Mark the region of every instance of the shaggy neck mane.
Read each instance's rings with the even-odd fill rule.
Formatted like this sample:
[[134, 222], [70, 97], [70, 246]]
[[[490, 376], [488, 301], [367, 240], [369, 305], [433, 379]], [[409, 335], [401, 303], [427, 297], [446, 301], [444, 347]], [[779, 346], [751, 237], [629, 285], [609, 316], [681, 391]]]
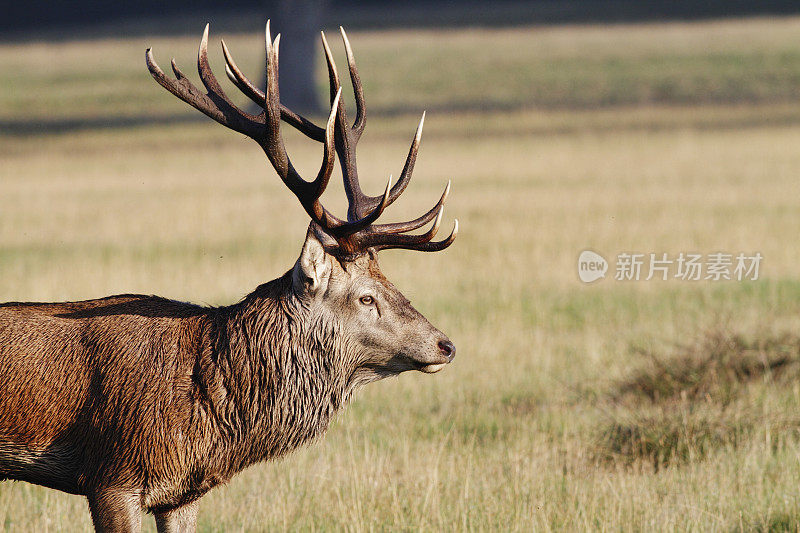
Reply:
[[207, 395], [221, 435], [238, 450], [229, 457], [241, 457], [240, 464], [230, 464], [237, 470], [258, 461], [283, 455], [320, 435], [326, 430], [333, 415], [345, 402], [352, 388], [350, 384], [355, 368], [344, 355], [335, 321], [312, 321], [308, 315], [308, 310], [292, 291], [290, 271], [282, 277], [262, 285], [237, 304], [219, 309], [212, 326], [213, 347], [209, 363], [218, 373]]

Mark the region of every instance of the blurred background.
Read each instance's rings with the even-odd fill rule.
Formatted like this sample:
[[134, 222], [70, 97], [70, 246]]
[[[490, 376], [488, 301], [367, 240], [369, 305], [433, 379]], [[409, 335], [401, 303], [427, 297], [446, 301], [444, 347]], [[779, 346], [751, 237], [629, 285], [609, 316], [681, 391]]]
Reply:
[[[800, 515], [800, 246], [800, 4], [787, 1], [646, 2], [603, 0], [504, 2], [226, 2], [49, 2], [35, 0], [5, 6], [0, 24], [0, 301], [80, 300], [133, 291], [211, 305], [229, 304], [289, 269], [298, 256], [307, 218], [253, 142], [220, 126], [170, 95], [152, 80], [143, 62], [148, 46], [163, 69], [173, 57], [186, 74], [194, 77], [197, 47], [205, 22], [211, 22], [210, 63], [234, 101], [249, 105], [225, 79], [219, 37], [223, 37], [243, 71], [254, 81], [263, 79], [263, 26], [268, 17], [281, 35], [281, 96], [285, 103], [322, 123], [328, 87], [318, 32], [324, 28], [342, 73], [346, 64], [337, 25], [347, 28], [365, 89], [369, 122], [359, 148], [359, 173], [366, 190], [380, 192], [388, 174], [399, 175], [420, 114], [428, 110], [420, 155], [410, 188], [383, 218], [401, 220], [425, 211], [453, 179], [442, 230], [460, 220], [460, 236], [450, 249], [434, 255], [391, 250], [381, 254], [384, 273], [459, 347], [456, 362], [436, 376], [408, 374], [366, 387], [339, 417], [324, 440], [278, 463], [257, 465], [201, 500], [202, 531], [330, 529], [341, 530], [797, 530]], [[762, 253], [757, 281], [614, 281], [614, 258], [622, 253]], [[11, 531], [76, 531], [91, 527], [84, 499], [23, 484], [0, 484], [0, 525]], [[308, 177], [317, 171], [322, 147], [283, 128], [292, 162]], [[612, 262], [607, 278], [586, 285], [577, 278], [577, 255], [589, 248]], [[323, 201], [340, 214], [345, 205], [341, 184], [333, 182]]]

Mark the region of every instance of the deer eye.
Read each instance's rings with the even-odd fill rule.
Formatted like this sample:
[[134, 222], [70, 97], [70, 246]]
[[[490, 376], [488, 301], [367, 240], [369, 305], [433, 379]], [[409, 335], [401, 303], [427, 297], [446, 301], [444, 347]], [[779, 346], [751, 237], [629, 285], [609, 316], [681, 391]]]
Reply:
[[367, 306], [372, 305], [373, 305], [374, 301], [373, 297], [369, 295], [364, 295], [366, 296], [363, 296], [359, 299], [362, 304]]

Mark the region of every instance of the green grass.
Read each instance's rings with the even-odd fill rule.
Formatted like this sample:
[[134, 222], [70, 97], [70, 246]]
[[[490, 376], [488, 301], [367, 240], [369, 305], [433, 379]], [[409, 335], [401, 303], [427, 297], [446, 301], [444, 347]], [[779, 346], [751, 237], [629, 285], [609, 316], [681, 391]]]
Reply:
[[[468, 110], [511, 110], [521, 108], [565, 108], [652, 104], [741, 104], [795, 102], [800, 96], [800, 52], [797, 48], [798, 18], [660, 25], [579, 26], [575, 27], [367, 32], [358, 34], [356, 50], [372, 115], [429, 109], [453, 112]], [[145, 48], [152, 46], [156, 60], [166, 69], [172, 56], [187, 74], [195, 71], [196, 51], [202, 27], [197, 27], [197, 39], [146, 36], [123, 40], [102, 39], [61, 43], [38, 42], [3, 46], [0, 79], [0, 117], [19, 120], [108, 120], [141, 117], [159, 118], [196, 116], [193, 110], [176, 106], [151, 82], [143, 64]], [[212, 24], [210, 60], [224, 78], [218, 38], [224, 37], [243, 70], [257, 79], [264, 59], [259, 35], [217, 32]], [[326, 86], [321, 53], [318, 62], [320, 90]]]
[[[650, 530], [796, 531], [800, 517], [800, 388], [797, 384], [800, 317], [800, 254], [796, 239], [800, 229], [800, 18], [695, 23], [539, 28], [356, 32], [351, 37], [365, 83], [370, 119], [359, 153], [359, 168], [367, 189], [378, 191], [389, 173], [398, 174], [421, 109], [429, 109], [416, 178], [387, 218], [413, 216], [435, 201], [448, 178], [454, 180], [444, 224], [458, 216], [462, 229], [455, 245], [441, 254], [383, 253], [382, 269], [458, 347], [457, 361], [438, 376], [408, 374], [367, 387], [335, 422], [325, 439], [279, 462], [255, 466], [201, 500], [201, 530]], [[194, 38], [148, 38], [0, 45], [0, 301], [85, 299], [123, 292], [141, 292], [211, 304], [229, 303], [291, 267], [307, 227], [305, 217], [254, 144], [206, 120], [156, 86], [143, 67], [143, 50], [151, 44], [164, 67], [173, 54], [187, 73], [193, 71]], [[578, 254], [589, 247], [612, 259], [617, 252], [762, 252], [762, 277], [756, 282], [619, 282], [608, 279], [584, 286], [574, 272]], [[84, 500], [24, 484], [0, 484], [0, 522], [9, 530], [84, 530], [90, 525]], [[260, 35], [224, 35], [246, 72], [256, 72], [261, 57]], [[287, 140], [294, 163], [309, 176], [319, 163], [320, 147], [291, 135]], [[338, 213], [343, 209], [341, 185], [335, 184], [323, 200]]]

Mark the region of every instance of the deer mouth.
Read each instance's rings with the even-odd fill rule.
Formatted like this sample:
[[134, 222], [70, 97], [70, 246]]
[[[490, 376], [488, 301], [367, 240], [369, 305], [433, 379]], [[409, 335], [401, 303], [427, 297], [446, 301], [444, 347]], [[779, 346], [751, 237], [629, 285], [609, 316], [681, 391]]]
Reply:
[[439, 363], [437, 364], [428, 364], [421, 367], [418, 369], [422, 372], [431, 374], [436, 373], [442, 370], [448, 363]]

